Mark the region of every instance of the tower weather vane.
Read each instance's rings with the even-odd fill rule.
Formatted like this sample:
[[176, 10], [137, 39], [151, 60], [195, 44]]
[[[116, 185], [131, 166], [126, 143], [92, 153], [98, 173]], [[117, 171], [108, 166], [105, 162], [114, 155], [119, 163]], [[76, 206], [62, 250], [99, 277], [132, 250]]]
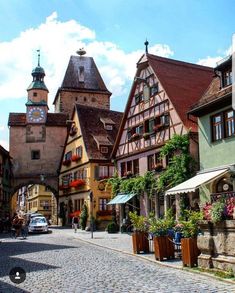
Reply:
[[38, 66], [40, 66], [40, 49], [37, 49], [38, 55]]

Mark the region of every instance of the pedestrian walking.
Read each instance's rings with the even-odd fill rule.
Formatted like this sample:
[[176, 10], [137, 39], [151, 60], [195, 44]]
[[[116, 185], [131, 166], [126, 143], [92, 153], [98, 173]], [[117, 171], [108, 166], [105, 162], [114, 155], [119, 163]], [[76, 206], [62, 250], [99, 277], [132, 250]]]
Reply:
[[28, 224], [29, 224], [26, 216], [24, 216], [23, 219], [21, 229], [21, 234], [24, 240], [25, 239], [26, 239], [28, 235]]
[[74, 216], [72, 219], [72, 226], [74, 229], [75, 234], [77, 231], [78, 226], [79, 222], [79, 217], [78, 216]]

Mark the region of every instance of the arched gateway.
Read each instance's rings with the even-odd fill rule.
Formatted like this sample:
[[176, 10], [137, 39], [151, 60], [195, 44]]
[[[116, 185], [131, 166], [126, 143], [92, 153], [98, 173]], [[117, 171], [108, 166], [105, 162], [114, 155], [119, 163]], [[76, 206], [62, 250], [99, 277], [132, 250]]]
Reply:
[[32, 184], [39, 184], [47, 186], [54, 194], [58, 198], [58, 175], [61, 156], [67, 133], [67, 127], [66, 122], [67, 116], [62, 113], [48, 113], [48, 90], [44, 82], [44, 78], [45, 74], [44, 70], [40, 65], [40, 54], [38, 57], [38, 66], [32, 72], [33, 80], [27, 89], [28, 97], [26, 104], [26, 113], [10, 113], [8, 124], [10, 128], [10, 155], [13, 161], [13, 182], [12, 195], [18, 188]]

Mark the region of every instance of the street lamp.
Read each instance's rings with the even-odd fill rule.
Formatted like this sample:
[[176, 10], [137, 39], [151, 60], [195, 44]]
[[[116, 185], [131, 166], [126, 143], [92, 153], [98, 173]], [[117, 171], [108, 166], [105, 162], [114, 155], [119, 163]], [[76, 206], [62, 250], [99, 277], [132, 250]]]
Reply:
[[93, 193], [91, 190], [89, 194], [90, 204], [90, 225], [91, 237], [93, 240]]

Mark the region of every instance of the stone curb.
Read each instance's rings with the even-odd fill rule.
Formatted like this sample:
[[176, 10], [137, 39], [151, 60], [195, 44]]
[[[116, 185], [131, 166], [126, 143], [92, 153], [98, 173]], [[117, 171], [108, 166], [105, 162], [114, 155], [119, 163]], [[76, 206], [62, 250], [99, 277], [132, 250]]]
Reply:
[[137, 254], [132, 253], [114, 248], [95, 243], [89, 240], [81, 238], [78, 236], [73, 238], [84, 242], [100, 247], [108, 249], [114, 251], [126, 254], [127, 255], [133, 256], [138, 258], [144, 260], [160, 265], [164, 267], [168, 267], [170, 268], [184, 270], [193, 274], [195, 273], [197, 274], [201, 274], [203, 275], [211, 278], [214, 279], [234, 285], [235, 283], [235, 281], [227, 279], [222, 278], [211, 274], [206, 272], [197, 271], [190, 269], [192, 268], [178, 266], [169, 264], [170, 263], [166, 263], [151, 259], [147, 257]]

